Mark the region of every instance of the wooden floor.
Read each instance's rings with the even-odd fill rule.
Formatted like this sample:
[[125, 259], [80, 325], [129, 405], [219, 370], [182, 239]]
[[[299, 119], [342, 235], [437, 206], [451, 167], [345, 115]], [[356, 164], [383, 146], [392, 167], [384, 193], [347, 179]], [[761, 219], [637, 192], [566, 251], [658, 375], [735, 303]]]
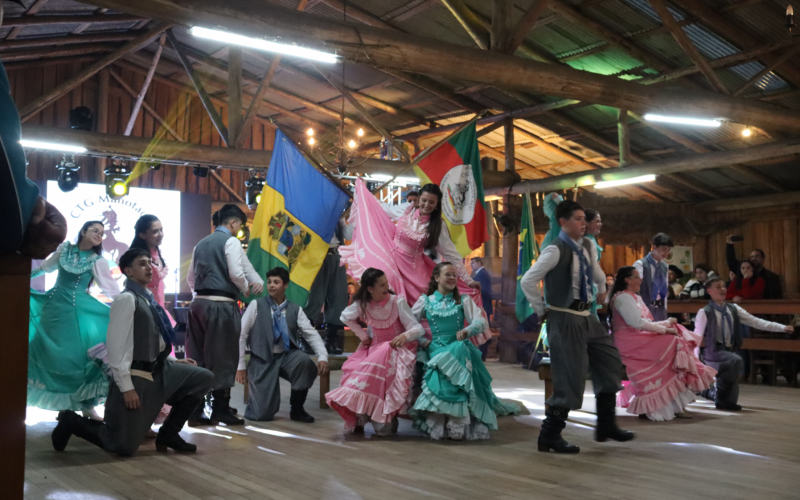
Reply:
[[[624, 415], [618, 419], [623, 427], [636, 431], [638, 439], [629, 443], [600, 444], [592, 441], [593, 414], [574, 411], [564, 435], [583, 449], [577, 457], [537, 453], [536, 440], [543, 415], [543, 387], [533, 371], [489, 361], [496, 393], [503, 398], [521, 400], [528, 409], [527, 415], [500, 418], [500, 430], [487, 442], [432, 442], [412, 430], [408, 421], [401, 421], [398, 437], [376, 438], [369, 427], [365, 436], [342, 435], [342, 422], [333, 410], [318, 410], [316, 400], [306, 405], [318, 422], [309, 426], [288, 420], [288, 387], [284, 385], [283, 406], [277, 421], [231, 428], [190, 429], [183, 434], [200, 448], [196, 455], [157, 454], [152, 441], [147, 441], [133, 458], [120, 459], [74, 437], [65, 453], [54, 452], [49, 444], [53, 413], [29, 412], [28, 442], [25, 497], [32, 500], [114, 499], [247, 500], [266, 499], [579, 499], [800, 499], [800, 389], [742, 385], [741, 403], [748, 409], [738, 414], [717, 412], [704, 400], [691, 406], [695, 419], [655, 423]], [[234, 392], [234, 403], [242, 410], [240, 385]], [[594, 411], [594, 398], [587, 396], [584, 411]], [[341, 372], [335, 372], [330, 383], [336, 388]]]

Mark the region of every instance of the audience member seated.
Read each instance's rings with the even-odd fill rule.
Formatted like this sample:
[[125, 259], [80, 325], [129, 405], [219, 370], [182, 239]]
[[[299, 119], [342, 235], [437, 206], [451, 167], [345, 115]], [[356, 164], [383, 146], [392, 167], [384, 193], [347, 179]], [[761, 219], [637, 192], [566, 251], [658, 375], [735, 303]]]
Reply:
[[672, 300], [676, 299], [680, 294], [684, 287], [678, 282], [684, 277], [684, 273], [681, 269], [674, 265], [669, 265], [668, 270], [668, 284], [669, 288], [668, 293], [668, 298]]
[[705, 287], [705, 282], [709, 279], [718, 278], [717, 274], [713, 271], [709, 265], [704, 263], [697, 263], [694, 268], [694, 278], [688, 281], [679, 295], [679, 300], [709, 299]]
[[755, 275], [755, 267], [754, 263], [748, 260], [743, 260], [740, 265], [740, 273], [731, 282], [726, 295], [726, 300], [732, 300], [736, 303], [740, 303], [744, 300], [759, 300], [765, 298], [765, 280], [761, 277]]
[[[747, 260], [751, 261], [754, 268], [754, 275], [764, 279], [765, 285], [763, 299], [782, 299], [784, 295], [781, 276], [765, 268], [764, 269], [765, 254], [763, 250], [759, 249], [753, 249]], [[740, 260], [736, 258], [734, 243], [731, 236], [727, 237], [726, 257], [729, 269], [741, 277]]]

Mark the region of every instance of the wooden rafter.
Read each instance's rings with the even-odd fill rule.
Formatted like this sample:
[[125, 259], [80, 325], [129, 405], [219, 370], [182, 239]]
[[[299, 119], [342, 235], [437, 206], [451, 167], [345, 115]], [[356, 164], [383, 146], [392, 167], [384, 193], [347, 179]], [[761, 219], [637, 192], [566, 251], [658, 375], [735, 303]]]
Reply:
[[[47, 3], [50, 0], [35, 0], [31, 5], [25, 12], [22, 16], [33, 16], [39, 12]], [[23, 26], [15, 26], [9, 33], [6, 37], [6, 40], [12, 40], [16, 38], [22, 32]]]
[[505, 45], [504, 49], [506, 53], [513, 53], [522, 43], [541, 16], [548, 4], [549, 0], [534, 0], [528, 9], [523, 15], [512, 30]]
[[240, 128], [242, 119], [242, 48], [239, 46], [231, 46], [229, 50], [228, 65], [228, 128], [229, 139], [227, 142], [229, 147], [235, 147], [241, 130]]
[[126, 14], [104, 14], [100, 15], [85, 15], [87, 16], [65, 15], [32, 16], [10, 17], [3, 17], [3, 27], [20, 27], [35, 26], [90, 23], [91, 24], [102, 24], [133, 22], [139, 22], [143, 20], [143, 17]]
[[131, 133], [140, 109], [144, 100], [151, 83], [163, 51], [164, 44], [166, 39], [166, 35], [162, 33], [157, 50], [153, 58], [153, 62], [143, 83], [141, 90], [136, 98], [128, 123], [125, 130], [124, 135], [129, 136]]

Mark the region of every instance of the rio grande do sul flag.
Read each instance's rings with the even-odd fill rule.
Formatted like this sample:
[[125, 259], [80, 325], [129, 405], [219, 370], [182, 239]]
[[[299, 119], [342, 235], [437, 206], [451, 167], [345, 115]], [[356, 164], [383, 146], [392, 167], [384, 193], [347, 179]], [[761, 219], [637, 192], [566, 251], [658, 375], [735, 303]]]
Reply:
[[415, 166], [415, 172], [422, 184], [433, 183], [439, 185], [443, 193], [442, 211], [452, 239], [461, 255], [465, 256], [485, 242], [488, 238], [482, 177], [475, 123], [472, 123]]

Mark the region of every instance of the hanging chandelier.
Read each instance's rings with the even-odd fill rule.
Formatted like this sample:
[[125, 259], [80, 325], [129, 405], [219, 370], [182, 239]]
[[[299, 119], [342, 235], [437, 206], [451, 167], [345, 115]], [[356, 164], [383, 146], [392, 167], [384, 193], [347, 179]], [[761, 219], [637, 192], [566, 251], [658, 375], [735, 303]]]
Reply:
[[317, 158], [322, 163], [328, 167], [334, 168], [341, 174], [352, 170], [365, 162], [369, 158], [364, 158], [356, 164], [357, 153], [364, 135], [363, 129], [359, 128], [354, 137], [348, 137], [345, 133], [344, 113], [342, 108], [342, 117], [339, 127], [339, 136], [336, 142], [325, 144], [315, 138], [315, 132], [313, 128], [307, 129], [307, 142], [311, 151]]

